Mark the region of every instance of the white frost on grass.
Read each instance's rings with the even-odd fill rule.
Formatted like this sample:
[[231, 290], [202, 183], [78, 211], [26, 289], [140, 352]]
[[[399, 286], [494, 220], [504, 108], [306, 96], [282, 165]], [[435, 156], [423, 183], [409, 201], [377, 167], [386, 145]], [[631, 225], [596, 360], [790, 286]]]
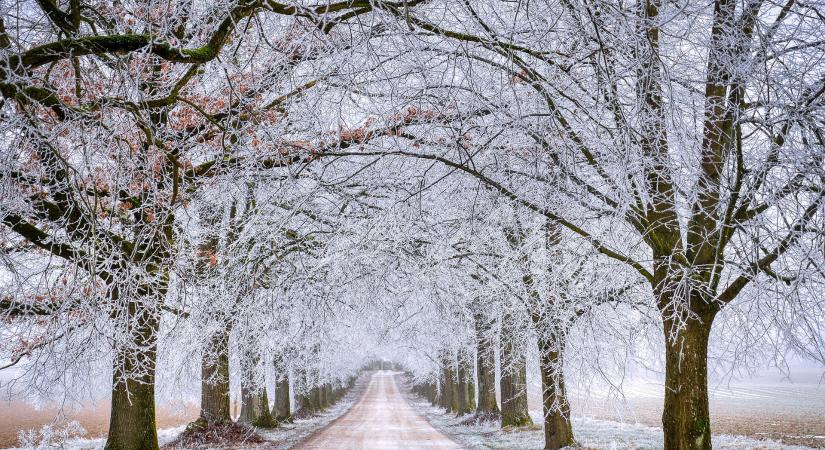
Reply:
[[[29, 430], [31, 431], [21, 432], [21, 447], [12, 448], [8, 450], [29, 450], [34, 449], [38, 450], [53, 449], [57, 448], [65, 450], [99, 450], [105, 447], [106, 437], [94, 438], [90, 438], [76, 437], [76, 435], [70, 435], [67, 437], [59, 437], [54, 434], [48, 434], [49, 430], [45, 429], [50, 425], [46, 425], [39, 431]], [[184, 430], [186, 426], [182, 425], [177, 427], [167, 428], [158, 430], [158, 440], [161, 447], [171, 442], [179, 436]]]
[[[295, 419], [294, 423], [286, 424], [274, 429], [257, 429], [258, 434], [268, 442], [258, 445], [251, 445], [245, 448], [265, 447], [267, 449], [287, 449], [291, 448], [348, 411], [360, 397], [366, 386], [365, 377], [363, 376], [356, 381], [356, 385], [339, 401], [325, 411], [311, 417], [300, 419]], [[58, 448], [65, 450], [102, 450], [105, 445], [106, 437], [94, 438], [84, 438], [77, 435], [85, 434], [85, 430], [75, 428], [71, 422], [67, 425], [57, 428], [53, 426], [45, 426], [39, 431], [33, 430], [21, 432], [22, 441], [20, 446], [8, 450], [41, 450]], [[176, 439], [185, 430], [186, 424], [176, 427], [158, 430], [159, 447], [163, 447]]]
[[[534, 449], [543, 447], [543, 433], [539, 425], [527, 429], [501, 430], [497, 421], [471, 425], [463, 424], [470, 416], [459, 417], [444, 413], [442, 408], [432, 406], [428, 401], [409, 394], [407, 398], [414, 407], [423, 414], [432, 425], [469, 449]], [[588, 448], [617, 450], [622, 449], [663, 449], [662, 428], [582, 417], [572, 417], [573, 428], [578, 444], [582, 447]], [[714, 449], [741, 450], [751, 449], [770, 450], [803, 450], [811, 447], [786, 445], [772, 440], [759, 440], [741, 436], [716, 435], [712, 437]], [[541, 424], [542, 418], [541, 413], [533, 412], [531, 416], [536, 424]]]

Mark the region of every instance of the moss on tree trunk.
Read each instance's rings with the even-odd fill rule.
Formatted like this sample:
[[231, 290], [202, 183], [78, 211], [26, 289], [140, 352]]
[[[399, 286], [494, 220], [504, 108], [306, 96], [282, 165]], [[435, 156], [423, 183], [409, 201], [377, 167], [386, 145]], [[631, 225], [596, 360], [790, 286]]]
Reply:
[[242, 386], [242, 405], [240, 415], [238, 419], [239, 422], [263, 428], [272, 428], [277, 426], [277, 422], [272, 416], [269, 410], [268, 397], [265, 389], [261, 388], [249, 387]]

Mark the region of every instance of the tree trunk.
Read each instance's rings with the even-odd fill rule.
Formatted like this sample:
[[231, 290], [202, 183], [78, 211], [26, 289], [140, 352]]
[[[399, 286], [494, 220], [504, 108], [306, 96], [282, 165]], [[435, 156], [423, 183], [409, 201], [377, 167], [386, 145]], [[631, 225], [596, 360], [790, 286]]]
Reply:
[[541, 370], [544, 425], [545, 449], [557, 449], [575, 445], [570, 418], [570, 410], [565, 385], [562, 359], [564, 348], [563, 336], [555, 336], [555, 339], [551, 337], [539, 338], [539, 345]]
[[230, 405], [229, 362], [229, 332], [225, 330], [220, 330], [211, 337], [208, 347], [203, 349], [202, 362], [202, 379], [201, 408], [199, 420], [209, 423], [216, 423], [231, 422]]
[[436, 406], [438, 403], [439, 398], [438, 397], [438, 387], [437, 383], [433, 382], [432, 382], [428, 384], [429, 395], [428, 397], [432, 406]]
[[264, 428], [272, 428], [278, 425], [270, 413], [267, 394], [265, 387], [260, 384], [256, 378], [256, 371], [258, 367], [259, 357], [255, 354], [255, 350], [250, 350], [247, 355], [247, 360], [243, 368], [243, 377], [241, 385], [241, 409], [238, 421], [242, 423]]
[[500, 343], [501, 367], [500, 387], [501, 397], [501, 427], [512, 426], [516, 427], [532, 425], [532, 420], [529, 415], [528, 408], [526, 384], [526, 357], [511, 335], [516, 324], [511, 315], [505, 314], [502, 318]]
[[500, 415], [496, 397], [496, 388], [495, 357], [494, 350], [490, 340], [490, 326], [482, 314], [476, 314], [475, 320], [476, 328], [477, 352], [478, 392], [478, 401], [475, 415], [498, 419]]
[[471, 410], [468, 402], [469, 400], [468, 395], [468, 386], [466, 376], [466, 369], [460, 365], [459, 366], [457, 374], [458, 380], [456, 384], [458, 400], [457, 405], [458, 406], [457, 413], [460, 416], [467, 414]]
[[473, 359], [465, 351], [459, 353], [458, 381], [459, 391], [459, 406], [458, 415], [471, 414], [475, 408], [474, 388], [473, 377], [473, 367], [472, 363]]
[[462, 413], [462, 407], [461, 403], [463, 395], [462, 394], [462, 389], [461, 382], [459, 379], [459, 372], [457, 368], [453, 369], [455, 370], [451, 370], [452, 381], [451, 384], [452, 391], [450, 401], [451, 399], [450, 411], [459, 415], [463, 414]]
[[436, 388], [434, 384], [435, 383], [428, 382], [414, 386], [414, 391], [426, 399], [434, 406], [437, 399]]
[[287, 422], [291, 421], [291, 415], [290, 396], [289, 392], [290, 388], [289, 383], [289, 378], [287, 374], [283, 374], [281, 379], [276, 382], [275, 393], [275, 401], [273, 406], [272, 415], [277, 422]]
[[439, 378], [437, 384], [437, 389], [436, 404], [433, 406], [439, 406], [446, 409], [447, 403], [446, 398], [447, 392], [445, 382], [445, 378], [442, 369], [442, 374]]
[[144, 305], [131, 303], [127, 306], [130, 318], [135, 318], [129, 326], [133, 326], [132, 346], [116, 348], [114, 354], [114, 364], [110, 422], [107, 440], [105, 446], [105, 450], [155, 450], [159, 448], [156, 427], [155, 402], [155, 367], [157, 351], [156, 334], [158, 323], [157, 316]]
[[315, 386], [310, 391], [307, 396], [308, 404], [308, 411], [313, 413], [318, 411], [321, 409], [320, 404], [320, 398], [319, 387]]
[[444, 384], [443, 395], [443, 405], [448, 413], [459, 412], [459, 389], [456, 377], [455, 371], [452, 366], [450, 359], [445, 359], [443, 371]]
[[474, 372], [471, 368], [467, 375], [467, 395], [468, 399], [467, 403], [468, 407], [467, 413], [471, 413], [476, 409], [475, 391]]
[[688, 319], [683, 328], [674, 333], [676, 325], [670, 320], [664, 320], [666, 343], [666, 370], [664, 412], [663, 414], [664, 446], [666, 450], [707, 450], [712, 449], [708, 397], [707, 362], [708, 341], [712, 323], [715, 313], [708, 313], [698, 319]]
[[242, 386], [242, 403], [240, 415], [238, 421], [244, 423], [258, 427], [267, 428], [272, 428], [277, 426], [277, 422], [272, 416], [269, 410], [268, 399], [266, 389], [258, 387], [248, 387]]
[[321, 385], [316, 388], [318, 410], [321, 411], [325, 410], [327, 406], [326, 385]]
[[309, 416], [315, 413], [319, 410], [319, 395], [317, 387], [309, 387], [312, 383], [313, 378], [317, 379], [317, 377], [312, 377], [310, 373], [305, 369], [300, 372], [299, 378], [300, 382], [299, 389], [302, 392], [298, 398], [300, 407], [299, 407], [301, 416]]

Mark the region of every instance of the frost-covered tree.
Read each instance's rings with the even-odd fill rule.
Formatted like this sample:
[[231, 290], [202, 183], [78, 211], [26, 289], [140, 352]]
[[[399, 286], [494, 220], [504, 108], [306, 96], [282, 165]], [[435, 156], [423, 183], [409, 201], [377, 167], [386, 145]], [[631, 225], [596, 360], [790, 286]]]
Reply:
[[[2, 96], [2, 202], [0, 208], [7, 259], [15, 269], [29, 258], [39, 259], [39, 282], [31, 285], [18, 276], [3, 299], [3, 315], [52, 325], [16, 328], [6, 351], [14, 361], [54, 345], [79, 345], [83, 351], [111, 352], [113, 359], [112, 411], [107, 448], [156, 448], [154, 387], [159, 335], [169, 286], [175, 286], [177, 253], [185, 227], [180, 219], [194, 195], [212, 178], [234, 171], [272, 169], [312, 158], [307, 134], [318, 143], [326, 130], [305, 122], [288, 140], [280, 137], [290, 127], [288, 101], [314, 87], [324, 74], [319, 70], [302, 70], [302, 63], [340, 54], [359, 37], [336, 38], [332, 28], [370, 10], [368, 4], [340, 3], [325, 5], [249, 1], [196, 4], [186, 1], [157, 4], [137, 2], [5, 2], [0, 23], [0, 92]], [[325, 134], [326, 146], [362, 138]], [[34, 302], [27, 296], [37, 290]]]
[[[824, 24], [816, 6], [796, 2], [720, 1], [705, 4], [641, 0], [633, 3], [556, 1], [532, 3], [441, 2], [402, 11], [386, 8], [419, 32], [413, 42], [422, 54], [428, 54], [429, 73], [441, 81], [429, 93], [444, 91], [440, 99], [426, 98], [444, 107], [485, 114], [462, 125], [462, 142], [443, 140], [432, 133], [399, 132], [414, 145], [374, 152], [436, 161], [471, 176], [524, 207], [557, 223], [588, 243], [594, 250], [631, 268], [646, 281], [658, 309], [665, 338], [666, 383], [663, 422], [666, 448], [711, 448], [707, 387], [707, 353], [713, 323], [720, 313], [743, 302], [773, 302], [776, 286], [788, 285], [784, 298], [806, 292], [810, 283], [819, 284], [813, 253], [821, 236], [822, 178], [823, 45], [818, 38]], [[776, 309], [805, 323], [809, 316], [787, 300]], [[797, 331], [777, 314], [774, 319], [760, 322]], [[562, 193], [566, 196], [548, 203], [546, 191]]]

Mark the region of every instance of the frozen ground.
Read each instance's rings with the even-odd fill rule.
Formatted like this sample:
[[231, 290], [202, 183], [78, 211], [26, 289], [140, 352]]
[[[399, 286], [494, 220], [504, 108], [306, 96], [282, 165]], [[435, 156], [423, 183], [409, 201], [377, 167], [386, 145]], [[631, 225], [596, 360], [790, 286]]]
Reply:
[[[361, 398], [366, 387], [369, 376], [362, 376], [357, 382], [355, 387], [342, 399], [324, 412], [309, 418], [297, 419], [292, 423], [270, 430], [259, 429], [258, 433], [268, 442], [252, 448], [272, 450], [283, 450], [292, 448], [317, 431], [325, 427], [352, 408], [353, 404]], [[105, 438], [88, 438], [76, 436], [78, 431], [64, 425], [58, 429], [44, 427], [34, 432], [30, 445], [22, 447], [6, 447], [13, 450], [34, 449], [41, 450], [58, 448], [68, 450], [94, 450], [103, 449], [105, 444]], [[185, 429], [185, 424], [180, 426], [158, 429], [159, 444], [162, 447], [174, 441]]]
[[269, 443], [265, 445], [266, 449], [286, 450], [292, 448], [312, 435], [327, 426], [350, 410], [353, 406], [363, 395], [367, 387], [369, 379], [369, 374], [361, 376], [356, 383], [355, 387], [348, 392], [345, 397], [322, 413], [313, 417], [304, 419], [296, 419], [294, 423], [270, 430], [259, 430], [259, 432]]
[[[30, 441], [31, 445], [27, 445], [22, 447], [9, 447], [10, 450], [26, 450], [35, 449], [40, 450], [53, 449], [57, 448], [67, 450], [94, 450], [103, 449], [105, 444], [105, 438], [89, 438], [66, 436], [60, 436], [60, 429], [57, 435], [53, 434], [44, 428], [34, 432], [33, 441]], [[181, 426], [161, 429], [158, 430], [158, 439], [161, 447], [172, 441], [185, 430], [185, 424]]]
[[[485, 423], [477, 425], [467, 425], [462, 423], [467, 417], [456, 417], [451, 414], [444, 414], [443, 409], [431, 406], [428, 401], [412, 395], [407, 395], [408, 401], [425, 416], [434, 427], [449, 435], [469, 449], [534, 449], [543, 447], [543, 432], [538, 426], [528, 429], [504, 431], [499, 428], [498, 423]], [[600, 449], [659, 449], [663, 447], [662, 429], [637, 423], [629, 423], [585, 417], [573, 417], [574, 434], [580, 446], [587, 448]], [[719, 434], [713, 436], [713, 445], [715, 449], [799, 450], [812, 448], [804, 446], [786, 444], [772, 440]], [[542, 418], [540, 413], [531, 413], [535, 423], [540, 424]]]
[[[259, 430], [268, 443], [257, 445], [258, 449], [318, 448], [329, 448], [329, 439], [345, 436], [350, 440], [336, 448], [457, 448], [445, 435], [469, 449], [517, 449], [540, 448], [544, 440], [540, 428], [514, 431], [501, 431], [496, 424], [464, 425], [461, 418], [445, 414], [422, 399], [406, 394], [402, 398], [393, 376], [386, 372], [380, 372], [374, 377], [366, 373], [346, 397], [322, 414], [271, 430]], [[808, 380], [798, 380], [792, 385], [778, 379], [763, 379], [756, 383], [714, 386], [711, 406], [715, 426], [714, 445], [716, 449], [801, 449], [825, 446], [825, 432], [816, 435], [819, 426], [825, 427], [825, 389], [814, 375]], [[625, 397], [621, 398], [598, 392], [575, 393], [574, 410], [585, 412], [589, 417], [574, 417], [573, 424], [577, 440], [582, 447], [600, 449], [657, 449], [662, 447], [661, 429], [651, 425], [658, 422], [661, 411], [660, 389], [653, 380], [624, 386]], [[26, 448], [61, 448], [73, 450], [103, 448], [104, 438], [88, 439], [77, 435], [77, 429], [56, 427], [42, 429], [29, 437], [35, 445]], [[168, 444], [184, 430], [183, 426], [159, 429], [160, 445]], [[528, 388], [531, 404], [535, 406], [539, 393], [535, 386]], [[533, 418], [536, 423], [541, 423], [541, 415], [536, 411]], [[399, 443], [397, 435], [409, 440]]]
[[[813, 447], [825, 447], [825, 385], [822, 381], [822, 369], [800, 369], [794, 371], [794, 377], [790, 380], [775, 372], [764, 372], [746, 380], [736, 380], [723, 383], [710, 383], [710, 409], [713, 433], [742, 436], [761, 439], [770, 439], [792, 445], [803, 445]], [[660, 380], [637, 378], [622, 385], [622, 395], [592, 386], [588, 393], [573, 389], [571, 403], [573, 411], [594, 418], [658, 427], [661, 422], [664, 386]], [[531, 409], [540, 409], [540, 388], [535, 382], [529, 389]]]
[[372, 375], [366, 394], [345, 415], [295, 448], [302, 450], [329, 449], [340, 449], [344, 450], [357, 449], [384, 450], [407, 449], [459, 450], [460, 446], [430, 425], [422, 415], [412, 408], [399, 391], [396, 380], [400, 373], [388, 371], [378, 371]]

